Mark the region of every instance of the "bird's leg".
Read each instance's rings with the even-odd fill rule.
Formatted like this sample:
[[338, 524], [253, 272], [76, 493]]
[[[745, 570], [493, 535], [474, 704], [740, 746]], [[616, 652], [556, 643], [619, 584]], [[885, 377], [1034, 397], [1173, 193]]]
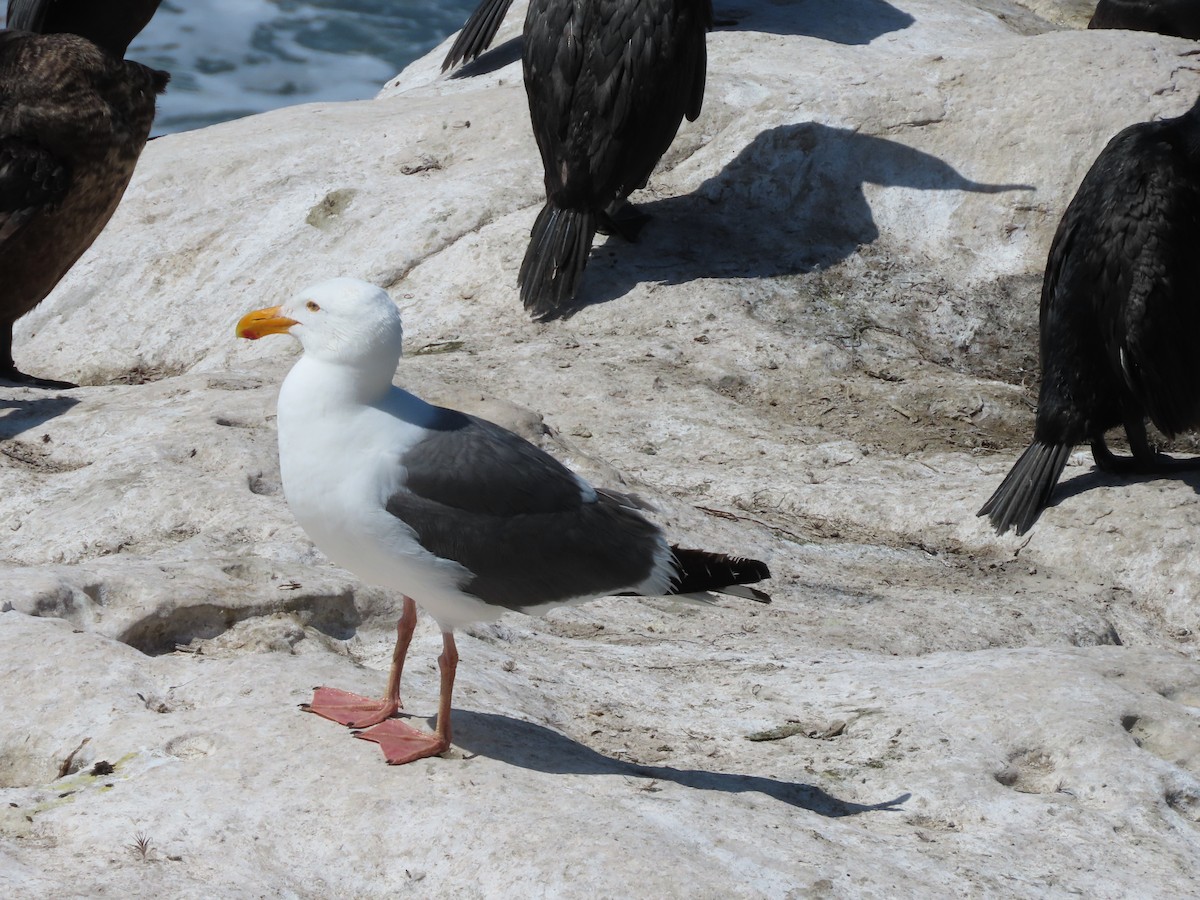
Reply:
[[649, 214], [640, 211], [637, 207], [625, 200], [618, 200], [598, 215], [598, 232], [607, 235], [617, 235], [629, 243], [636, 243], [643, 228], [652, 218]]
[[1144, 420], [1140, 414], [1126, 414], [1124, 426], [1137, 471], [1153, 471], [1159, 463], [1159, 455], [1151, 448], [1149, 444]]
[[71, 389], [79, 386], [70, 382], [39, 378], [23, 373], [17, 369], [12, 353], [12, 336], [13, 322], [0, 324], [0, 381], [23, 386], [50, 389]]
[[1194, 470], [1200, 468], [1200, 457], [1192, 457], [1179, 459], [1155, 451], [1148, 442], [1145, 423], [1140, 414], [1126, 417], [1125, 428], [1135, 462], [1135, 471], [1149, 473], [1170, 473], [1182, 470]]
[[352, 728], [363, 728], [371, 726], [390, 718], [403, 708], [400, 696], [400, 684], [405, 661], [417, 621], [416, 604], [410, 597], [404, 596], [402, 614], [397, 623], [397, 635], [387, 687], [382, 700], [374, 700], [334, 688], [320, 687], [316, 689], [311, 703], [302, 704], [302, 708]]
[[1138, 412], [1126, 415], [1124, 425], [1132, 456], [1124, 457], [1117, 456], [1108, 449], [1102, 437], [1091, 443], [1092, 453], [1098, 468], [1106, 472], [1125, 475], [1136, 474], [1163, 474], [1185, 470], [1200, 469], [1200, 457], [1178, 459], [1156, 452], [1149, 444], [1144, 420]]
[[1136, 466], [1135, 459], [1128, 457], [1118, 457], [1108, 448], [1103, 436], [1092, 441], [1091, 448], [1094, 460], [1098, 468], [1105, 472], [1117, 474], [1125, 474], [1133, 472]]
[[443, 654], [439, 657], [440, 683], [440, 694], [436, 733], [431, 734], [422, 732], [399, 720], [388, 720], [356, 735], [360, 738], [379, 743], [389, 765], [400, 765], [442, 753], [449, 749], [451, 744], [451, 704], [458, 659], [458, 655], [452, 631], [443, 631]]

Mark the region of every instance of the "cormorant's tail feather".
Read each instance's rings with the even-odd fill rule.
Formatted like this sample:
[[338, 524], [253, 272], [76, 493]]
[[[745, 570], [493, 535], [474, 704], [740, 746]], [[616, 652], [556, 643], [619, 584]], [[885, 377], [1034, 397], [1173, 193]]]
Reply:
[[479, 5], [467, 20], [440, 67], [443, 72], [462, 62], [469, 62], [477, 57], [490, 46], [513, 0], [481, 0]]
[[538, 216], [531, 231], [531, 239], [518, 276], [522, 302], [531, 315], [538, 319], [551, 318], [576, 295], [597, 228], [595, 216], [591, 211], [561, 208], [548, 201]]
[[978, 512], [979, 516], [987, 515], [996, 531], [1001, 534], [1013, 528], [1018, 535], [1026, 533], [1048, 504], [1054, 488], [1068, 460], [1072, 446], [1065, 444], [1051, 444], [1035, 441], [1023, 453], [997, 489]]
[[758, 560], [736, 557], [701, 550], [683, 549], [672, 545], [671, 549], [678, 567], [678, 577], [671, 589], [671, 594], [686, 594], [714, 591], [742, 597], [764, 603], [771, 603], [771, 598], [765, 592], [745, 586], [770, 578], [770, 573], [766, 564]]

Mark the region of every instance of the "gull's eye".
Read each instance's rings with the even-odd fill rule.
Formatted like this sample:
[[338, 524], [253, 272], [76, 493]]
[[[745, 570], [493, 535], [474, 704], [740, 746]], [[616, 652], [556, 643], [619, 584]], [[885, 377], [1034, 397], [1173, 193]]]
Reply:
[[321, 307], [315, 302], [310, 300], [306, 302], [306, 307], [310, 312], [315, 312], [319, 311]]

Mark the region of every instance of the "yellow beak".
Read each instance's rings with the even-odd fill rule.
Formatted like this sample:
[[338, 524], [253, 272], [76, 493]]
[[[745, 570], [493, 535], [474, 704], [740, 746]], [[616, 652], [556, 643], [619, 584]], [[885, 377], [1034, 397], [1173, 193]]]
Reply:
[[236, 329], [236, 335], [241, 338], [256, 340], [264, 336], [272, 334], [286, 333], [297, 321], [280, 314], [281, 306], [276, 306], [251, 312], [245, 315], [239, 322]]

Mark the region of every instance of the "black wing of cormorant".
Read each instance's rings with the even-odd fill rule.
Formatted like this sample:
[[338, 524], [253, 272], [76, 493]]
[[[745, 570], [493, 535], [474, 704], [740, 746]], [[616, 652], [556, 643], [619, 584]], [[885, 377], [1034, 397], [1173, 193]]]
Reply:
[[593, 130], [590, 171], [595, 183], [625, 196], [643, 185], [674, 138], [683, 117], [693, 120], [700, 114], [705, 84], [706, 66], [705, 32], [712, 26], [712, 9], [709, 0], [681, 4], [673, 0], [634, 2], [630, 0], [599, 0], [586, 44], [584, 70], [595, 78], [594, 85], [579, 84], [577, 90], [593, 90], [594, 112], [608, 123], [607, 128]]
[[443, 72], [461, 62], [468, 62], [476, 58], [490, 46], [513, 0], [481, 0], [479, 5], [467, 20], [440, 67]]
[[1109, 212], [1101, 244], [1093, 248], [1093, 263], [1103, 274], [1096, 295], [1109, 358], [1153, 423], [1170, 436], [1200, 423], [1200, 354], [1196, 349], [1200, 327], [1200, 173], [1190, 145], [1200, 143], [1200, 119], [1187, 115], [1128, 132], [1100, 176], [1106, 178], [1099, 200]]
[[[587, 159], [586, 176], [596, 194], [626, 194], [641, 187], [674, 136], [683, 115], [691, 120], [699, 115], [704, 92], [706, 57], [703, 34], [712, 25], [712, 4], [706, 0], [692, 4], [694, 11], [671, 14], [675, 0], [651, 0], [637, 4], [628, 0], [601, 0], [584, 4], [533, 0], [526, 22], [526, 84], [533, 122], [548, 179], [548, 193], [559, 188], [554, 182]], [[672, 31], [696, 31], [691, 40]], [[596, 120], [605, 126], [591, 127]]]
[[6, 25], [8, 29], [40, 33], [49, 7], [59, 0], [8, 0]]
[[582, 37], [584, 28], [583, 9], [572, 3], [564, 3], [553, 0], [531, 0], [525, 26], [524, 82], [529, 101], [532, 123], [546, 174], [548, 194], [560, 186], [564, 160], [560, 158], [571, 122], [572, 102], [576, 90], [583, 59]]
[[65, 33], [76, 34], [93, 42], [118, 58], [123, 58], [129, 45], [150, 21], [160, 4], [161, 0], [57, 0], [8, 0], [7, 28], [44, 34]]

